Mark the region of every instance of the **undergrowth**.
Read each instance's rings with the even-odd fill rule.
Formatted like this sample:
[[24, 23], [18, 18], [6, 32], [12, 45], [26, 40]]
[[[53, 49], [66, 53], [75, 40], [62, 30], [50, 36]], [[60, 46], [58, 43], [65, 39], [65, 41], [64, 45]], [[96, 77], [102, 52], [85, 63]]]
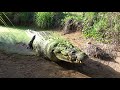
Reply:
[[118, 12], [63, 12], [66, 14], [64, 19], [62, 20], [62, 24], [69, 19], [73, 18], [74, 20], [82, 22], [83, 28], [82, 32], [86, 38], [92, 38], [96, 39], [96, 40], [104, 43], [119, 44], [120, 44], [120, 39], [119, 41], [120, 35], [120, 24], [119, 26], [120, 18], [120, 13]]

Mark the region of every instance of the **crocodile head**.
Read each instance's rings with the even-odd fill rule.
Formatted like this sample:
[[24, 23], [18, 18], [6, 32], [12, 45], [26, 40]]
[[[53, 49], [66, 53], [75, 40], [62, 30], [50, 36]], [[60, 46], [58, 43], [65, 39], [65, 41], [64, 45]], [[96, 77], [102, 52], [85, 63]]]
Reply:
[[85, 53], [80, 50], [75, 48], [74, 46], [70, 46], [68, 47], [65, 45], [57, 45], [59, 46], [55, 47], [53, 52], [58, 59], [64, 61], [72, 63], [80, 63], [84, 62], [84, 59], [85, 61], [87, 57], [88, 57]]
[[79, 49], [74, 46], [68, 41], [64, 39], [58, 39], [54, 38], [56, 39], [51, 39], [51, 41], [49, 40], [48, 42], [50, 43], [47, 43], [44, 51], [46, 52], [45, 55], [47, 55], [48, 58], [53, 61], [64, 61], [72, 63], [80, 63], [84, 61], [86, 58], [88, 56]]

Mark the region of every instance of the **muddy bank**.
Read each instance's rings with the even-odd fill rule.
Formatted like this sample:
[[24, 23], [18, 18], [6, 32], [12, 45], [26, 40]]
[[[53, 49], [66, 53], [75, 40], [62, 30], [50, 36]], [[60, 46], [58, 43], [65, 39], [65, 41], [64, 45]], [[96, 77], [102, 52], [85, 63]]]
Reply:
[[48, 60], [46, 60], [40, 57], [32, 56], [22, 56], [15, 54], [9, 55], [11, 54], [7, 54], [0, 52], [0, 78], [87, 78], [89, 77], [79, 72], [72, 69], [70, 70], [64, 68], [60, 66], [56, 63], [52, 62]]
[[[116, 62], [111, 61], [107, 60], [109, 61], [105, 61], [103, 60], [90, 57], [88, 57], [90, 58], [86, 60], [83, 65], [81, 65], [75, 69], [78, 69], [76, 70], [83, 73], [91, 77], [100, 78], [98, 77], [105, 78], [120, 78], [120, 53], [118, 52], [117, 51], [116, 56], [117, 56], [115, 60], [114, 61]], [[83, 35], [79, 32], [73, 32], [75, 33], [72, 33], [68, 34], [62, 36], [67, 39], [75, 46], [76, 46], [82, 50], [83, 52], [86, 51], [85, 45], [87, 41], [88, 43], [89, 39], [85, 39]], [[97, 44], [100, 46], [101, 46], [102, 49], [107, 49], [109, 50], [107, 51], [111, 53], [112, 49], [110, 46], [105, 45], [103, 46], [104, 45], [100, 45], [98, 42]], [[94, 40], [92, 40], [92, 43], [96, 43]], [[58, 32], [58, 33], [62, 35], [61, 32]], [[107, 47], [103, 47], [105, 46], [106, 46]]]
[[120, 77], [120, 73], [116, 71], [112, 68], [107, 65], [102, 64], [97, 61], [91, 59], [85, 60], [87, 61], [82, 64], [72, 64], [65, 62], [61, 61], [63, 62], [56, 63], [48, 60], [45, 60], [44, 58], [33, 56], [22, 56], [15, 54], [9, 55], [11, 54], [5, 54], [0, 52], [0, 78], [117, 78], [115, 77], [119, 78]]
[[[66, 62], [62, 62], [56, 63], [45, 59], [41, 57], [33, 56], [28, 56], [13, 54], [6, 54], [2, 52], [0, 52], [0, 78], [92, 78], [120, 78], [120, 57], [115, 58], [118, 63], [106, 61], [102, 61], [98, 59], [93, 58], [89, 58], [82, 64], [71, 64]], [[85, 38], [79, 33], [73, 33], [71, 34], [65, 35], [64, 37], [69, 40], [76, 46], [82, 50], [84, 50], [84, 44], [87, 42]], [[119, 56], [119, 54], [117, 55]]]

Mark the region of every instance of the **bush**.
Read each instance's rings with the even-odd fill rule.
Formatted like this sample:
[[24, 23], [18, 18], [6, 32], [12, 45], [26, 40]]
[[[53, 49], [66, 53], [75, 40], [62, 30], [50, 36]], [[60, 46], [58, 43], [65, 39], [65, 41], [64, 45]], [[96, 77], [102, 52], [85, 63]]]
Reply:
[[89, 38], [92, 37], [98, 40], [100, 40], [102, 36], [101, 32], [100, 31], [106, 28], [107, 24], [107, 22], [106, 18], [102, 16], [102, 17], [99, 18], [99, 13], [95, 12], [87, 12], [84, 14], [83, 21], [84, 21], [83, 24], [84, 27], [83, 30], [84, 35]]
[[54, 14], [53, 27], [60, 27], [61, 23], [61, 21], [64, 17], [65, 16], [63, 12], [55, 12]]
[[15, 15], [17, 16], [13, 18], [15, 19], [14, 20], [16, 19], [14, 18], [19, 19], [17, 20], [19, 25], [26, 25], [26, 26], [34, 24], [33, 23], [34, 13], [32, 12], [21, 12]]
[[85, 36], [85, 37], [89, 38], [93, 38], [101, 42], [108, 43], [112, 43], [116, 44], [114, 43], [120, 44], [120, 38], [119, 40], [120, 34], [119, 36], [120, 30], [120, 24], [119, 26], [120, 18], [120, 13], [118, 12], [64, 12], [65, 16], [65, 17], [62, 21], [62, 25], [63, 25], [65, 21], [66, 23], [66, 20], [73, 18], [73, 19], [78, 21], [82, 21], [83, 28], [82, 32]]
[[83, 12], [78, 12], [80, 13], [76, 12], [62, 12], [64, 13], [64, 17], [61, 21], [61, 25], [64, 26], [65, 22], [72, 18], [77, 21], [82, 21], [83, 17]]
[[[33, 12], [4, 12], [4, 14], [0, 13], [0, 15], [4, 20], [6, 23], [7, 24], [11, 26], [13, 23], [14, 27], [15, 25], [24, 26], [29, 26], [34, 25], [34, 26], [36, 25], [41, 28], [46, 28], [44, 29], [49, 28], [55, 28], [60, 26], [61, 20], [64, 16], [65, 15], [61, 12], [35, 12], [37, 13]], [[0, 24], [3, 25], [3, 23], [1, 19], [0, 20], [1, 20]], [[7, 17], [9, 18], [6, 18]]]
[[63, 13], [61, 12], [62, 13], [58, 12], [36, 12], [35, 15], [35, 23], [36, 23], [38, 27], [45, 29], [52, 28], [56, 27], [60, 25], [60, 21], [63, 16]]
[[119, 15], [120, 17], [120, 13], [110, 12], [100, 12], [96, 14], [94, 14], [94, 17], [97, 17], [95, 18], [93, 18], [93, 25], [92, 25], [88, 27], [87, 25], [85, 29], [84, 27], [84, 32], [85, 36], [90, 37], [92, 37], [99, 41], [106, 43], [115, 43], [113, 44], [120, 42], [119, 40], [118, 42], [118, 35], [119, 31], [117, 30], [120, 30], [119, 28], [120, 28], [119, 22], [120, 20]]

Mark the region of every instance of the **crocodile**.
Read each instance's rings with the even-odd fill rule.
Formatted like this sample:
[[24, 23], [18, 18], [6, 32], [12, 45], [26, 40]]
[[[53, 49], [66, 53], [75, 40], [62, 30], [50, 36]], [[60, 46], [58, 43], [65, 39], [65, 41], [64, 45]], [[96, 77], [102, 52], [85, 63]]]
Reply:
[[[13, 35], [13, 37], [11, 37], [7, 38], [3, 37], [3, 34], [0, 34], [0, 38], [1, 39], [0, 43], [0, 49], [4, 49], [1, 47], [5, 47], [4, 50], [5, 50], [7, 46], [9, 48], [6, 50], [11, 50], [12, 52], [17, 53], [21, 52], [21, 54], [34, 55], [42, 56], [49, 59], [50, 60], [55, 61], [53, 62], [64, 61], [72, 63], [81, 63], [86, 60], [86, 59], [88, 56], [78, 48], [72, 45], [69, 41], [65, 39], [61, 36], [52, 31], [42, 31], [26, 30], [21, 30], [23, 31], [18, 30], [17, 32], [21, 34], [14, 34], [14, 30], [13, 32], [11, 31]], [[16, 45], [19, 43], [23, 45], [20, 46], [24, 47], [21, 51], [20, 49], [19, 51], [20, 47], [16, 47]], [[32, 39], [32, 49], [29, 49], [28, 46], [30, 46], [30, 43]], [[21, 35], [23, 35], [23, 39], [19, 38], [19, 41], [17, 38]], [[7, 36], [8, 32], [4, 32], [4, 37], [5, 36]], [[6, 42], [6, 41], [11, 41], [7, 43]], [[5, 41], [1, 41], [3, 40], [4, 39], [4, 40]], [[12, 40], [12, 41], [9, 40], [13, 39]], [[26, 49], [26, 53], [25, 51]], [[1, 38], [3, 38], [3, 39], [2, 39]]]

